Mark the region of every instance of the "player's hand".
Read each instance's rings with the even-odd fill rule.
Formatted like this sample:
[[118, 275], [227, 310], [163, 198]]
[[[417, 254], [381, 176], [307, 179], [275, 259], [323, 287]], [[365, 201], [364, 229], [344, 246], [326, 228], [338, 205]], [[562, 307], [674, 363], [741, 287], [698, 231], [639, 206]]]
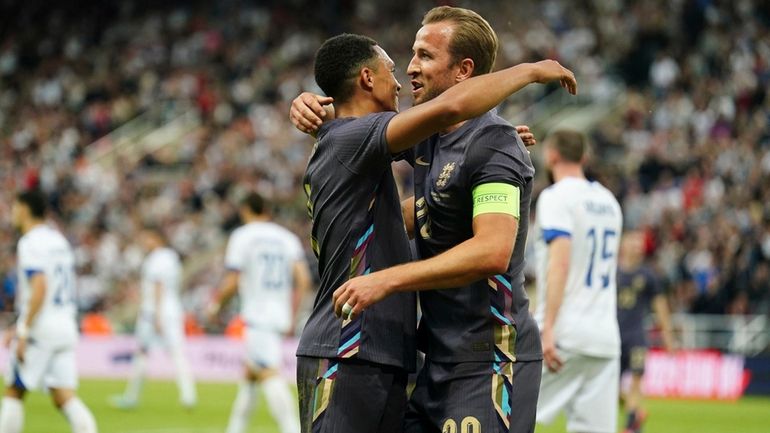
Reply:
[[[378, 273], [356, 277], [348, 281], [337, 289], [333, 294], [333, 298], [335, 315], [344, 319], [352, 318], [357, 316], [369, 306], [383, 299], [390, 294], [389, 291], [387, 281], [383, 281]], [[344, 312], [346, 303], [352, 310]]]
[[541, 335], [544, 361], [546, 367], [552, 372], [557, 372], [563, 367], [563, 360], [559, 357], [554, 337], [552, 331], [548, 330], [544, 330]]
[[323, 107], [332, 103], [334, 98], [322, 96], [307, 92], [304, 92], [293, 100], [289, 115], [290, 120], [295, 127], [302, 132], [307, 134], [311, 134], [315, 133], [328, 115], [327, 110]]
[[577, 82], [574, 73], [561, 65], [556, 60], [544, 60], [539, 62], [535, 63], [536, 71], [536, 82], [543, 84], [558, 80], [563, 88], [565, 88], [570, 94], [575, 95], [577, 94]]
[[25, 338], [19, 338], [16, 342], [16, 358], [19, 364], [23, 364], [24, 362], [25, 355], [27, 343], [27, 339]]
[[519, 136], [522, 140], [526, 147], [529, 147], [537, 144], [537, 141], [533, 133], [532, 133], [527, 125], [519, 125], [515, 127], [517, 132]]

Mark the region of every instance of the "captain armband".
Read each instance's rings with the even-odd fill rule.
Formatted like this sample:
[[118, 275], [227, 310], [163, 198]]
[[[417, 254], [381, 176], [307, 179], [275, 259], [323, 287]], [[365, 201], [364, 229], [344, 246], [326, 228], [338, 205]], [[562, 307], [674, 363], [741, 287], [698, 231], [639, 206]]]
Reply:
[[520, 190], [516, 186], [504, 183], [487, 183], [475, 187], [472, 192], [473, 204], [473, 217], [483, 214], [490, 213], [502, 213], [507, 214], [519, 219], [520, 215]]

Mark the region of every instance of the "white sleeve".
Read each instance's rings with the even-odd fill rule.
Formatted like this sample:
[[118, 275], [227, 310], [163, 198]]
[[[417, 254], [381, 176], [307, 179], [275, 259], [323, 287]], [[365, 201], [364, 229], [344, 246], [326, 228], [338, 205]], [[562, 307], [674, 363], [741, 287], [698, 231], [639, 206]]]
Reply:
[[154, 255], [148, 264], [146, 271], [145, 278], [150, 282], [154, 284], [163, 281], [163, 276], [164, 260], [159, 260], [158, 256]]
[[297, 236], [292, 234], [290, 237], [289, 246], [289, 250], [290, 258], [294, 261], [304, 261], [305, 257], [301, 242]]
[[228, 270], [240, 272], [243, 268], [245, 260], [245, 255], [242, 246], [241, 236], [238, 236], [238, 232], [234, 232], [229, 239], [225, 256], [225, 266]]
[[569, 210], [569, 205], [565, 197], [561, 197], [553, 190], [546, 190], [541, 193], [537, 206], [537, 218], [538, 226], [545, 242], [549, 243], [555, 239], [563, 236], [570, 237], [572, 234], [574, 223], [572, 214]]
[[19, 243], [18, 250], [18, 266], [28, 278], [37, 273], [43, 272], [45, 268], [45, 259], [42, 254], [35, 251], [29, 243], [23, 241]]

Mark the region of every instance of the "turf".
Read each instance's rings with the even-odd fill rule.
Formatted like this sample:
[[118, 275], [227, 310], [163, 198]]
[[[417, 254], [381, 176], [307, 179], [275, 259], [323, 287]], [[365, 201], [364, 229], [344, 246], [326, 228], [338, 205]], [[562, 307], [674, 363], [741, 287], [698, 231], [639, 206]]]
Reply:
[[[170, 382], [150, 382], [145, 387], [141, 404], [136, 410], [126, 412], [111, 408], [108, 403], [108, 397], [123, 390], [123, 382], [85, 380], [81, 383], [80, 392], [81, 398], [91, 407], [97, 419], [101, 433], [220, 433], [224, 431], [232, 401], [235, 396], [236, 388], [234, 384], [198, 384], [200, 404], [196, 409], [188, 412], [179, 405], [175, 385]], [[733, 403], [696, 401], [654, 400], [648, 402], [650, 416], [644, 432], [648, 433], [770, 433], [770, 398], [760, 398], [752, 397]], [[25, 433], [68, 433], [69, 429], [64, 419], [52, 406], [47, 396], [35, 392], [27, 398]], [[278, 429], [270, 417], [262, 397], [252, 420], [250, 433], [278, 433]], [[560, 419], [551, 426], [537, 428], [536, 433], [564, 433], [564, 420]]]

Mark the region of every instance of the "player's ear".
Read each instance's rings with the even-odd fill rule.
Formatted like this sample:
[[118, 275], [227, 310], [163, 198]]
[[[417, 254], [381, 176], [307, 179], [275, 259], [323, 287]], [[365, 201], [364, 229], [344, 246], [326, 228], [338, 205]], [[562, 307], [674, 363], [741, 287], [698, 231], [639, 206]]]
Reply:
[[457, 83], [461, 82], [467, 79], [472, 77], [475, 67], [473, 60], [469, 58], [465, 58], [458, 63], [458, 67], [455, 79]]
[[370, 91], [373, 89], [374, 85], [373, 71], [368, 67], [364, 67], [360, 70], [359, 77], [359, 82], [363, 89]]

